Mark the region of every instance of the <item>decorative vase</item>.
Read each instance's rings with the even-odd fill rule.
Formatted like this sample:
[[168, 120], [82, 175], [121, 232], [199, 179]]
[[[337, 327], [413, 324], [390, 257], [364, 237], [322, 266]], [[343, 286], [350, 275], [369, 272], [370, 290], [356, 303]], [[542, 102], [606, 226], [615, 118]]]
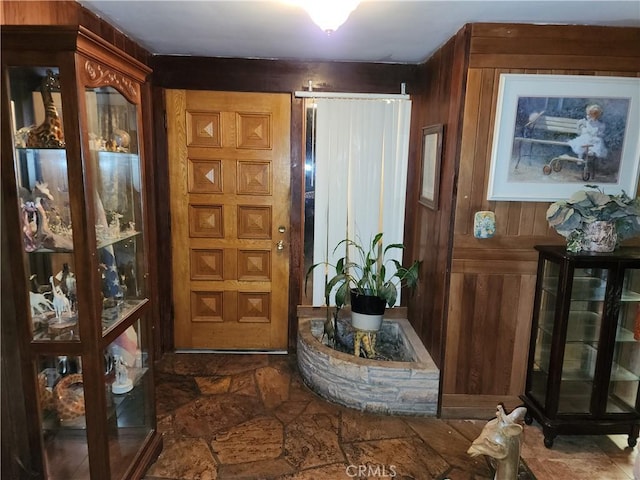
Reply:
[[607, 221], [596, 221], [587, 225], [584, 230], [584, 236], [581, 247], [582, 251], [597, 252], [611, 252], [616, 248], [617, 240], [617, 234], [615, 226], [615, 223]]
[[353, 328], [358, 330], [369, 331], [378, 331], [382, 324], [383, 315], [386, 308], [386, 301], [379, 297], [359, 294], [357, 290], [352, 289], [350, 298], [351, 300], [351, 319]]

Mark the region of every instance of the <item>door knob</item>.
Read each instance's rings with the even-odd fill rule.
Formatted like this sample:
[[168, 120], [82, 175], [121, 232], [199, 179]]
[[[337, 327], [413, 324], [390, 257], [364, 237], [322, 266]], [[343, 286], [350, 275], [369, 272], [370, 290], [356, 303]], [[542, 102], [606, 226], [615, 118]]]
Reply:
[[276, 247], [277, 250], [280, 251], [284, 250], [284, 242], [285, 241], [281, 240], [277, 242]]

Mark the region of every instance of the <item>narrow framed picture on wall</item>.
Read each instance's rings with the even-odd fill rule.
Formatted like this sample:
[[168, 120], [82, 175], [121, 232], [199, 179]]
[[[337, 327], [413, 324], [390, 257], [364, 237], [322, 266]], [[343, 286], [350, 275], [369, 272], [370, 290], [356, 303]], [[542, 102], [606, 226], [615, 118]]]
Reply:
[[499, 83], [487, 199], [497, 201], [555, 201], [569, 198], [575, 191], [583, 189], [585, 184], [594, 185], [609, 194], [618, 194], [624, 191], [633, 198], [636, 194], [640, 163], [640, 78], [533, 74], [501, 74]]
[[421, 169], [421, 178], [419, 202], [424, 205], [434, 210], [438, 209], [441, 158], [442, 152], [442, 145], [444, 128], [442, 124], [438, 124], [422, 128], [422, 146]]

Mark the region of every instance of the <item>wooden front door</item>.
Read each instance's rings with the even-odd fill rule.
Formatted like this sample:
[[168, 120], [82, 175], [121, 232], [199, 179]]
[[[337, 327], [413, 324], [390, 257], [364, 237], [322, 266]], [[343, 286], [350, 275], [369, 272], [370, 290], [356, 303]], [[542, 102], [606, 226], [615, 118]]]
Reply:
[[175, 348], [182, 349], [260, 350], [286, 350], [288, 331], [290, 168], [290, 96], [285, 94], [271, 94], [166, 90], [169, 159]]

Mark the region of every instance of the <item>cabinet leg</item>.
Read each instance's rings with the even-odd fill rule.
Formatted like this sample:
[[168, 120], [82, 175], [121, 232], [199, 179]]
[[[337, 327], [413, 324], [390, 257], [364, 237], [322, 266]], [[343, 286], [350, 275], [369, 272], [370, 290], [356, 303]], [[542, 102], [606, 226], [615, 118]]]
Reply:
[[525, 415], [524, 420], [526, 425], [531, 425], [533, 422], [533, 417], [528, 411]]
[[543, 428], [544, 439], [544, 443], [545, 447], [550, 448], [553, 446], [554, 440], [557, 435], [557, 433], [553, 430]]
[[628, 446], [632, 448], [636, 446], [639, 433], [640, 433], [640, 425], [636, 424], [635, 423], [632, 427], [628, 437]]

